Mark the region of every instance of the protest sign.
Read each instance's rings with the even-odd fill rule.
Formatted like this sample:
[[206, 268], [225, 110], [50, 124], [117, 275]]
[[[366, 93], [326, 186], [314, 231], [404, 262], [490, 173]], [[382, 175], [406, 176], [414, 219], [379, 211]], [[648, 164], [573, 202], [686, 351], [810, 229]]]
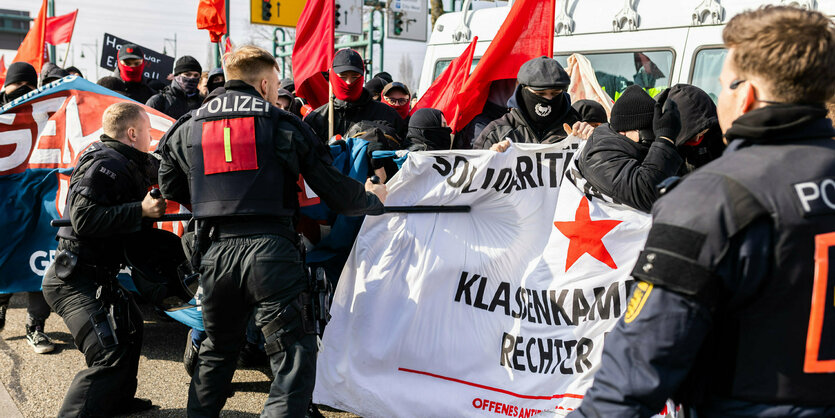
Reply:
[[471, 205], [471, 213], [391, 214], [366, 218], [337, 288], [319, 359], [314, 400], [367, 417], [400, 416], [531, 416], [543, 410], [571, 411], [579, 405], [600, 363], [604, 337], [626, 309], [629, 273], [647, 236], [651, 216], [611, 201], [589, 188], [571, 162], [580, 141], [572, 137], [556, 145], [513, 144], [507, 152], [447, 151], [411, 153], [399, 173], [389, 183], [388, 205]]

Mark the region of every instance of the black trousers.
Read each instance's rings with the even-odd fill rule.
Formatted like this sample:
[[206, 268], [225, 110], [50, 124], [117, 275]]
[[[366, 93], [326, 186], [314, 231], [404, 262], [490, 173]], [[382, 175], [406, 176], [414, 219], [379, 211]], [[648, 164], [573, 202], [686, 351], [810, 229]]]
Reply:
[[[36, 292], [28, 292], [28, 301], [27, 310], [28, 316], [26, 325], [42, 325], [48, 317], [51, 311], [49, 306], [45, 300], [42, 291]], [[13, 294], [11, 292], [6, 294], [0, 294], [0, 305], [8, 305]]]
[[95, 298], [98, 285], [90, 278], [74, 272], [66, 281], [59, 279], [54, 272], [54, 267], [50, 266], [45, 274], [43, 284], [43, 293], [46, 300], [56, 313], [61, 316], [71, 333], [79, 350], [84, 352], [88, 368], [79, 372], [74, 378], [66, 395], [58, 417], [89, 417], [112, 416], [118, 408], [134, 398], [137, 386], [137, 375], [143, 329], [143, 318], [133, 299], [123, 300], [117, 303], [119, 310], [124, 313], [117, 321], [117, 331], [118, 343], [115, 347], [103, 349], [94, 331], [88, 325], [91, 315], [101, 309], [103, 303]]
[[[202, 344], [189, 390], [188, 413], [189, 417], [217, 417], [231, 392], [229, 387], [236, 368], [237, 355], [244, 342], [247, 322], [254, 309], [256, 325], [260, 328], [272, 321], [288, 304], [295, 300], [307, 284], [299, 252], [289, 240], [277, 235], [258, 235], [254, 236], [222, 238], [213, 242], [202, 259], [200, 268], [204, 297], [202, 301], [204, 326], [208, 337]], [[261, 417], [303, 417], [311, 400], [315, 379], [316, 354], [317, 348], [315, 335], [306, 335], [292, 343], [286, 350], [272, 354], [269, 360], [274, 377]], [[267, 344], [302, 325], [298, 320], [291, 322], [273, 334], [265, 336]]]

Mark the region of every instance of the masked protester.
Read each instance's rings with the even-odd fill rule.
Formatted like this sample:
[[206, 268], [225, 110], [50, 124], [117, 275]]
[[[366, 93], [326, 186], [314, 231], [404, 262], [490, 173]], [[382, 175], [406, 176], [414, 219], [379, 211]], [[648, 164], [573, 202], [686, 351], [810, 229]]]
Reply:
[[656, 186], [667, 178], [676, 174], [682, 164], [682, 158], [676, 150], [681, 124], [677, 105], [668, 95], [669, 90], [660, 94], [658, 103], [639, 86], [634, 85], [627, 88], [613, 106], [609, 123], [598, 126], [587, 141], [578, 158], [577, 164], [582, 176], [595, 188], [616, 201], [647, 213], [659, 196]]
[[427, 108], [423, 108], [416, 111], [412, 116], [409, 122], [408, 129], [407, 138], [412, 144], [410, 148], [411, 151], [419, 151], [450, 150], [452, 138], [452, 133], [441, 111], [437, 109]]
[[382, 91], [382, 102], [394, 108], [404, 121], [408, 124], [411, 107], [411, 94], [408, 88], [405, 84], [398, 82], [392, 82], [385, 86]]
[[580, 120], [579, 115], [571, 106], [570, 98], [566, 91], [570, 83], [570, 77], [558, 62], [548, 57], [543, 56], [529, 61], [522, 65], [517, 76], [518, 85], [513, 96], [508, 102], [510, 112], [489, 124], [481, 133], [473, 145], [473, 149], [489, 149], [493, 145], [507, 139], [513, 142], [532, 143], [556, 143], [567, 137], [562, 124], [572, 125]]
[[0, 93], [0, 105], [4, 105], [32, 91], [36, 88], [38, 80], [37, 74], [34, 68], [31, 64], [24, 62], [16, 62], [9, 66], [7, 71], [2, 93]]
[[198, 86], [201, 76], [202, 68], [198, 61], [190, 56], [183, 56], [176, 61], [174, 69], [174, 77], [170, 85], [166, 87], [147, 101], [146, 105], [160, 111], [173, 118], [178, 119], [183, 115], [197, 108], [202, 104], [203, 98], [199, 93]]
[[[388, 105], [372, 100], [370, 93], [363, 88], [364, 74], [364, 63], [362, 58], [356, 51], [349, 49], [342, 49], [335, 54], [331, 73], [328, 78], [333, 88], [334, 94], [334, 135], [344, 135], [352, 125], [361, 121], [382, 121], [390, 124], [401, 138], [405, 135], [405, 123], [395, 110]], [[328, 105], [325, 104], [307, 115], [304, 121], [310, 125], [321, 140], [325, 142], [329, 139]]]
[[225, 77], [222, 68], [216, 68], [209, 71], [208, 75], [207, 86], [207, 90], [209, 94], [213, 92], [216, 89], [223, 86], [225, 83]]
[[717, 158], [721, 155], [726, 147], [718, 121], [716, 106], [708, 94], [698, 87], [686, 84], [678, 84], [669, 89], [669, 99], [675, 101], [681, 115], [682, 129], [676, 140], [679, 154], [686, 160], [679, 173], [681, 175], [691, 172]]
[[364, 87], [371, 94], [372, 100], [379, 101], [381, 100], [381, 94], [387, 82], [381, 78], [375, 77], [370, 80], [371, 81], [366, 82]]
[[125, 44], [119, 50], [117, 55], [118, 61], [114, 76], [121, 78], [125, 82], [127, 97], [143, 104], [147, 102], [157, 91], [149, 86], [148, 81], [144, 76], [145, 61], [142, 49], [138, 45], [132, 44]]
[[608, 122], [608, 117], [605, 109], [601, 104], [596, 101], [587, 99], [579, 100], [572, 104], [572, 106], [578, 113], [582, 122], [585, 122], [596, 128], [596, 127]]
[[46, 62], [42, 68], [40, 76], [41, 81], [41, 85], [45, 85], [69, 75], [69, 72], [65, 70], [50, 62]]
[[492, 82], [489, 88], [488, 96], [481, 113], [477, 115], [462, 129], [455, 133], [453, 149], [472, 149], [474, 141], [489, 124], [507, 114], [509, 110], [507, 103], [514, 93], [516, 88], [516, 79], [500, 79]]

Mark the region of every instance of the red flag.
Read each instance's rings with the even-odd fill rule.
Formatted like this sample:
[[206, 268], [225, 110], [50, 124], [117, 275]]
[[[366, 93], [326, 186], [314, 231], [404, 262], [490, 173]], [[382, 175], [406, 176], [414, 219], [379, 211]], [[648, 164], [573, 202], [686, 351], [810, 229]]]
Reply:
[[17, 51], [16, 55], [13, 62], [29, 62], [39, 73], [44, 63], [44, 59], [47, 5], [47, 0], [43, 0], [41, 8], [30, 29]]
[[522, 64], [531, 59], [541, 56], [553, 56], [554, 25], [555, 17], [555, 0], [516, 0], [500, 29], [476, 67], [458, 94], [458, 113], [450, 125], [459, 131], [481, 112], [486, 101], [492, 81], [503, 79], [515, 79]]
[[229, 37], [228, 36], [225, 38], [224, 47], [224, 54], [226, 54], [232, 52], [233, 48], [233, 46]]
[[200, 0], [198, 7], [196, 22], [198, 29], [205, 29], [209, 31], [211, 42], [216, 43], [220, 42], [221, 36], [227, 33], [226, 18], [225, 0]]
[[454, 117], [457, 103], [456, 98], [469, 75], [471, 66], [478, 37], [475, 37], [471, 43], [460, 56], [454, 59], [444, 71], [432, 84], [426, 91], [412, 109], [411, 114], [421, 108], [433, 108], [441, 110], [444, 114], [446, 119], [449, 121]]
[[4, 56], [0, 56], [0, 85], [4, 85], [6, 76], [7, 69], [5, 63], [5, 56], [3, 55]]
[[332, 64], [334, 53], [334, 0], [307, 0], [298, 22], [295, 42], [292, 55], [292, 65], [296, 87], [296, 94], [305, 99], [315, 108], [328, 102], [329, 87], [322, 73], [328, 71]]
[[78, 12], [78, 8], [75, 11], [61, 16], [48, 17], [46, 20], [46, 27], [45, 42], [54, 45], [69, 43], [72, 37]]

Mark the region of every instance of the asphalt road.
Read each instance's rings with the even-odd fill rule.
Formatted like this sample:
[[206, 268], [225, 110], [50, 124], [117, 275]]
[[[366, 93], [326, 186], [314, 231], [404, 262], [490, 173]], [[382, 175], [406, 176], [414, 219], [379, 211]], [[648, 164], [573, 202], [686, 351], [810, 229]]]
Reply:
[[[52, 417], [56, 416], [65, 393], [76, 373], [85, 367], [83, 355], [74, 346], [71, 335], [60, 318], [53, 313], [47, 321], [45, 331], [57, 346], [54, 352], [41, 355], [34, 353], [25, 338], [26, 294], [16, 294], [11, 300], [5, 329], [0, 334], [0, 380], [16, 406], [24, 417]], [[153, 313], [149, 306], [141, 306], [145, 320], [145, 336], [139, 368], [137, 397], [151, 399], [157, 408], [135, 416], [146, 417], [184, 417], [188, 387], [190, 379], [182, 366], [182, 357], [187, 330], [185, 326], [176, 322], [162, 320]], [[270, 378], [266, 371], [256, 370], [237, 370], [233, 380], [234, 395], [227, 402], [221, 417], [254, 417], [259, 416], [269, 390]], [[327, 418], [350, 418], [352, 414], [319, 408]], [[0, 396], [0, 407], [3, 400]]]

